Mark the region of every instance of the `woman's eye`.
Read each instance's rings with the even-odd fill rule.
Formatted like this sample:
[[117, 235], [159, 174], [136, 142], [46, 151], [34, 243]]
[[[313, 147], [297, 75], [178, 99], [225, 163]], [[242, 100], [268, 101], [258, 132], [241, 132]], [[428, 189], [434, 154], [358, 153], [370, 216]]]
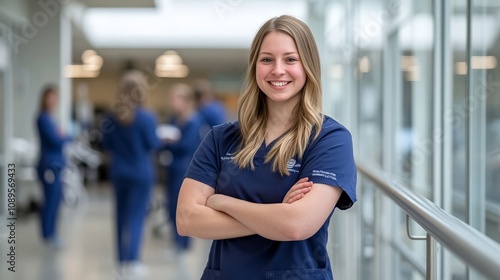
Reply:
[[262, 57], [261, 62], [272, 62], [272, 59], [270, 58], [263, 58]]
[[294, 62], [298, 61], [298, 59], [293, 57], [290, 57], [285, 60], [288, 62]]

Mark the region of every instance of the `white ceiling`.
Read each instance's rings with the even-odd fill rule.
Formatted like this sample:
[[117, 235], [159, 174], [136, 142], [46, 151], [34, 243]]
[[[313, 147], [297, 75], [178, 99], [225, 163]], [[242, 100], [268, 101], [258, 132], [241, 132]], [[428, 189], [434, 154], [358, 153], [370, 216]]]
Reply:
[[114, 0], [76, 0], [88, 7], [101, 8], [125, 8], [123, 7], [132, 8], [155, 8], [155, 0], [118, 0], [120, 1]]
[[246, 69], [246, 63], [249, 47], [254, 34], [262, 23], [269, 18], [283, 14], [292, 14], [302, 19], [306, 13], [307, 0], [288, 1], [282, 0], [265, 1], [223, 0], [155, 0], [142, 1], [80, 0], [73, 6], [73, 64], [81, 63], [80, 54], [87, 49], [94, 49], [104, 58], [103, 71], [114, 71], [123, 69], [129, 60], [142, 69], [149, 67], [154, 68], [155, 59], [169, 49], [177, 51], [192, 73], [213, 77], [242, 75]]

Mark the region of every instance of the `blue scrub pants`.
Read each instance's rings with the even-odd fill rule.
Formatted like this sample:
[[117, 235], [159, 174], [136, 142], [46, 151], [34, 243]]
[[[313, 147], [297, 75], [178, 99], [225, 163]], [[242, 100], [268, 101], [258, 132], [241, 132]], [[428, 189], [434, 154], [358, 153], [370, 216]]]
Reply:
[[138, 261], [145, 219], [147, 214], [147, 208], [149, 201], [152, 187], [149, 182], [141, 184], [126, 182], [113, 182], [113, 184], [116, 200], [116, 222], [118, 258], [120, 262]]
[[43, 187], [44, 199], [43, 205], [41, 206], [40, 215], [42, 234], [43, 239], [48, 241], [57, 238], [56, 229], [59, 210], [63, 195], [61, 177], [60, 175], [61, 171], [59, 168], [42, 168], [44, 167], [38, 169], [38, 175]]
[[184, 173], [176, 170], [170, 170], [168, 183], [166, 189], [168, 217], [172, 227], [173, 231], [174, 242], [178, 250], [187, 250], [189, 246], [190, 242], [190, 238], [187, 236], [183, 236], [179, 235], [177, 231], [176, 220], [176, 215], [177, 203], [180, 190], [183, 181], [183, 177]]

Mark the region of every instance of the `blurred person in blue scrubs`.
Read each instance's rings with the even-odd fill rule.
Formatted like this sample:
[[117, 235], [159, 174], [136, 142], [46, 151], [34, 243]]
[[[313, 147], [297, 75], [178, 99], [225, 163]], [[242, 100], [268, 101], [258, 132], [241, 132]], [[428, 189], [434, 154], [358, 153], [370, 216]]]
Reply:
[[238, 102], [238, 121], [215, 126], [207, 135], [196, 152], [187, 173], [180, 192], [177, 213], [177, 226], [180, 234], [205, 239], [213, 240], [206, 267], [201, 279], [242, 280], [265, 279], [296, 279], [333, 280], [333, 275], [327, 249], [328, 229], [331, 216], [336, 208], [344, 210], [350, 208], [356, 200], [356, 173], [351, 136], [348, 130], [332, 118], [322, 113], [321, 71], [319, 54], [312, 32], [304, 22], [292, 16], [280, 16], [269, 20], [261, 26], [251, 45], [246, 83]]
[[148, 270], [140, 261], [140, 251], [148, 204], [155, 180], [154, 153], [162, 144], [156, 134], [156, 119], [153, 114], [141, 106], [141, 102], [147, 97], [145, 76], [139, 71], [131, 70], [123, 75], [119, 84], [117, 97], [111, 107], [111, 112], [103, 119], [103, 148], [110, 153], [110, 178], [112, 183], [116, 201], [116, 234], [119, 268], [124, 277], [140, 276], [147, 274]]
[[180, 132], [178, 137], [169, 141], [164, 147], [167, 150], [172, 154], [172, 159], [171, 163], [167, 168], [166, 194], [168, 217], [172, 225], [175, 247], [178, 259], [183, 257], [190, 244], [190, 238], [186, 236], [181, 236], [177, 233], [176, 220], [176, 212], [178, 195], [185, 174], [196, 150], [201, 140], [200, 135], [201, 122], [199, 116], [196, 111], [196, 102], [193, 89], [188, 84], [179, 83], [172, 86], [169, 90], [169, 108], [172, 115], [169, 124], [178, 128]]
[[45, 242], [49, 245], [55, 246], [59, 248], [62, 244], [57, 234], [57, 226], [58, 214], [63, 195], [61, 174], [65, 167], [66, 162], [63, 152], [63, 147], [66, 142], [71, 141], [71, 137], [64, 134], [57, 126], [53, 116], [58, 103], [58, 93], [55, 86], [49, 85], [42, 90], [40, 109], [36, 122], [40, 144], [40, 153], [37, 168], [38, 177], [42, 184], [43, 188], [44, 199], [40, 213], [42, 236]]
[[214, 95], [212, 83], [206, 79], [199, 79], [194, 84], [195, 95], [197, 100], [198, 106], [198, 112], [201, 122], [201, 137], [203, 138], [212, 128], [214, 126], [221, 124], [225, 122], [227, 118], [227, 113], [225, 107], [220, 102], [216, 100]]

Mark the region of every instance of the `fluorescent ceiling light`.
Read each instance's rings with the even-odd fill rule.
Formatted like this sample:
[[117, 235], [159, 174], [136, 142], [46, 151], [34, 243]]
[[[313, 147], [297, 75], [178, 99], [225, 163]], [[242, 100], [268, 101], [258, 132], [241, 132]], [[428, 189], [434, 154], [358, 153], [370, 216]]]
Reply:
[[412, 65], [414, 66], [409, 67], [404, 73], [405, 80], [413, 82], [421, 80], [420, 79], [420, 71], [418, 66], [416, 65]]
[[370, 61], [368, 57], [366, 56], [364, 56], [360, 58], [358, 62], [359, 71], [362, 73], [368, 73], [370, 70]]
[[169, 68], [160, 69], [156, 68], [155, 70], [155, 74], [157, 77], [168, 78], [184, 78], [188, 76], [189, 72], [188, 68], [184, 65], [180, 65], [180, 66]]
[[401, 70], [403, 71], [403, 75], [405, 79], [405, 80], [413, 82], [421, 80], [420, 79], [420, 69], [417, 63], [415, 56], [410, 55], [408, 56], [401, 56], [400, 60], [401, 66]]
[[404, 71], [408, 71], [409, 69], [415, 65], [415, 57], [413, 56], [401, 56], [401, 69]]
[[100, 70], [103, 64], [103, 58], [97, 54], [94, 50], [87, 50], [82, 53], [81, 57], [83, 64], [79, 65], [66, 65], [64, 72], [65, 77], [70, 78], [95, 78], [100, 74]]
[[95, 78], [99, 76], [100, 72], [100, 70], [90, 70], [86, 68], [85, 69], [85, 65], [66, 65], [64, 69], [64, 76], [67, 78]]
[[[478, 70], [484, 70], [495, 69], [497, 66], [497, 58], [494, 56], [472, 56], [471, 59], [471, 69]], [[465, 61], [455, 62], [455, 73], [458, 75], [467, 75], [468, 67], [467, 69], [467, 64]]]
[[497, 65], [497, 60], [495, 56], [472, 56], [471, 59], [471, 68], [474, 69], [495, 69]]
[[174, 51], [167, 51], [156, 59], [155, 71], [155, 75], [159, 77], [178, 78], [184, 78], [189, 74], [189, 70], [187, 66], [182, 64], [182, 58]]
[[461, 61], [463, 62], [456, 62], [455, 65], [455, 73], [458, 75], [466, 75], [467, 73], [467, 65], [465, 61]]

